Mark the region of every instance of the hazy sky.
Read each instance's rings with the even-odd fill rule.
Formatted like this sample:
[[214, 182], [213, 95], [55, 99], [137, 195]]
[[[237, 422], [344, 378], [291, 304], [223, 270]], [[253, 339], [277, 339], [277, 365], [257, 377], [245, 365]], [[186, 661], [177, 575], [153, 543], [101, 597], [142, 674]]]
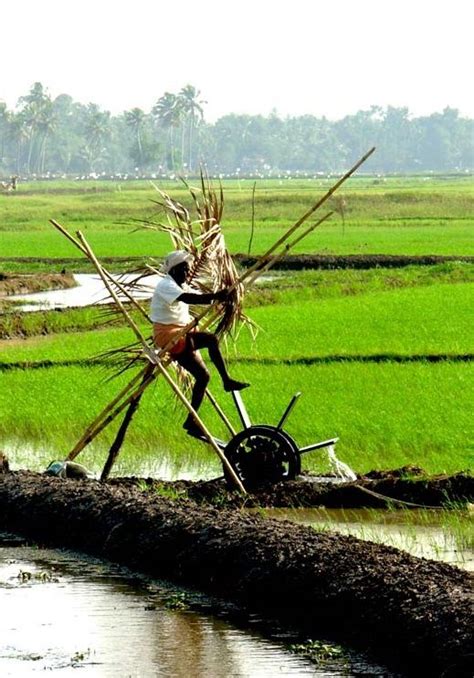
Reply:
[[93, 102], [115, 113], [138, 106], [147, 112], [165, 91], [176, 92], [188, 82], [201, 91], [206, 119], [210, 122], [228, 112], [268, 115], [275, 108], [280, 116], [308, 113], [333, 119], [376, 105], [407, 106], [414, 116], [429, 114], [449, 105], [474, 118], [473, 69], [473, 3], [469, 0], [213, 0], [10, 0], [3, 2], [0, 15], [0, 97], [11, 109], [36, 80], [42, 82], [53, 97], [65, 92], [81, 103]]

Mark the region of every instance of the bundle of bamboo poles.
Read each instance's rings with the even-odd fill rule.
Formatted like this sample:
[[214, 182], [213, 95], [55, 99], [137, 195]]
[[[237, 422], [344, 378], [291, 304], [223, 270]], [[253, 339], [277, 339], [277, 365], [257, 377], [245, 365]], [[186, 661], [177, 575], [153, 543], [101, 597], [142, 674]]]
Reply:
[[[163, 377], [199, 425], [205, 438], [218, 455], [239, 490], [245, 494], [245, 488], [199, 415], [195, 412], [176, 380], [168, 371], [170, 361], [168, 351], [177, 341], [199, 323], [202, 330], [207, 329], [224, 317], [224, 321], [217, 325], [220, 331], [229, 330], [242, 315], [241, 306], [243, 291], [252, 285], [264, 273], [291, 251], [294, 246], [331, 216], [331, 211], [302, 230], [303, 225], [374, 152], [373, 147], [347, 172], [301, 217], [280, 237], [276, 243], [239, 277], [225, 246], [220, 225], [223, 203], [222, 188], [218, 197], [215, 192], [207, 190], [202, 179], [201, 202], [196, 191], [190, 190], [199, 216], [193, 223], [186, 209], [161, 191], [162, 205], [176, 222], [175, 226], [159, 224], [159, 228], [170, 232], [174, 246], [195, 251], [195, 273], [202, 267], [214, 277], [216, 288], [226, 286], [233, 295], [230, 299], [230, 312], [222, 314], [220, 302], [207, 307], [197, 316], [161, 350], [156, 351], [150, 339], [144, 336], [123, 302], [123, 298], [132, 304], [146, 320], [150, 321], [147, 312], [134, 297], [130, 287], [118, 280], [101, 265], [82, 233], [78, 231], [75, 238], [57, 221], [51, 220], [52, 224], [76, 246], [91, 262], [104, 284], [118, 311], [132, 330], [146, 364], [107, 406], [89, 426], [66, 458], [72, 460], [114, 419], [128, 406], [127, 412], [111, 449], [101, 477], [106, 479], [117, 456], [128, 426], [145, 389], [159, 374]], [[233, 434], [232, 427], [211, 395], [211, 401]], [[201, 228], [198, 234], [193, 231], [196, 224]], [[226, 263], [219, 266], [219, 260]]]

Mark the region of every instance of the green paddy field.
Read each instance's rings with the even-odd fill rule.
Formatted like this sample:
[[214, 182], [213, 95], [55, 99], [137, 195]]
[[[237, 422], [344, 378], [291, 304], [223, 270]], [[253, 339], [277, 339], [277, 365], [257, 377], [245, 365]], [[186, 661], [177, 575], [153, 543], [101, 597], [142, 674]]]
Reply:
[[[277, 273], [247, 293], [246, 312], [260, 328], [255, 340], [244, 329], [227, 351], [233, 374], [253, 384], [243, 395], [253, 423], [276, 424], [294, 392], [303, 394], [286, 428], [301, 446], [338, 435], [337, 455], [357, 472], [410, 465], [420, 466], [430, 473], [451, 473], [473, 467], [473, 263], [454, 261], [426, 266], [414, 264], [404, 268], [345, 269]], [[43, 468], [51, 459], [64, 457], [88, 424], [132, 374], [115, 378], [90, 359], [106, 350], [134, 340], [130, 330], [121, 325], [107, 326], [97, 309], [24, 314], [8, 309], [0, 318], [0, 448], [8, 452], [13, 465]], [[160, 198], [150, 183], [40, 182], [20, 185], [17, 195], [0, 195], [0, 272], [5, 274], [89, 270], [74, 247], [47, 222], [52, 217], [72, 231], [81, 229], [100, 257], [117, 257], [107, 268], [118, 271], [132, 261], [158, 259], [172, 248], [166, 235], [137, 227], [162, 220], [154, 201]], [[474, 194], [470, 178], [421, 177], [397, 179], [358, 177], [347, 182], [331, 206], [340, 211], [330, 220], [298, 245], [295, 253], [441, 255], [462, 257], [474, 255], [473, 222]], [[220, 466], [206, 446], [185, 436], [180, 427], [184, 413], [160, 378], [142, 399], [117, 467], [117, 473], [166, 472], [170, 475], [220, 472]], [[307, 180], [263, 181], [256, 185], [252, 254], [262, 253], [334, 183], [334, 177]], [[252, 228], [252, 180], [224, 183], [225, 206], [223, 226], [231, 253], [247, 253]], [[115, 430], [113, 426], [79, 457], [91, 469], [100, 470]], [[213, 372], [212, 391], [235, 422], [231, 400]], [[324, 471], [327, 466], [325, 456], [313, 453], [302, 458], [305, 468]], [[187, 204], [188, 196], [178, 183], [159, 186]], [[207, 404], [202, 414], [217, 434], [224, 434]]]

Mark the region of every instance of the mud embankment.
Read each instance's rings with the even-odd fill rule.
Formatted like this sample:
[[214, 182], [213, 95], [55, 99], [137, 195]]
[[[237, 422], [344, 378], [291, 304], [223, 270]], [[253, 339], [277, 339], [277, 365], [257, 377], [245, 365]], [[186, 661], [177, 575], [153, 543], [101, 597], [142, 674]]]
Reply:
[[[287, 255], [273, 265], [274, 270], [292, 270], [315, 269], [325, 270], [340, 269], [401, 268], [408, 266], [430, 266], [450, 262], [457, 262], [474, 263], [474, 256], [422, 255], [415, 256], [378, 254], [328, 255], [299, 254], [301, 255]], [[242, 254], [238, 254], [233, 257], [242, 267], [249, 267], [257, 264], [257, 258]]]
[[26, 275], [8, 275], [0, 273], [0, 298], [12, 295], [21, 294], [25, 294], [60, 289], [67, 289], [75, 286], [76, 284], [72, 274], [64, 273], [51, 274], [41, 273]]
[[229, 491], [223, 478], [207, 481], [167, 481], [148, 478], [111, 478], [109, 484], [125, 487], [145, 487], [151, 491], [188, 498], [199, 504], [231, 508], [251, 507], [296, 508], [323, 507], [330, 508], [386, 508], [390, 506], [404, 508], [433, 508], [461, 506], [474, 502], [474, 476], [467, 473], [460, 473], [450, 476], [446, 475], [430, 476], [422, 469], [409, 466], [391, 471], [374, 471], [360, 477], [354, 482], [341, 483], [323, 482], [316, 476], [304, 474], [295, 480], [266, 485], [244, 496]]
[[324, 634], [366, 649], [396, 668], [401, 666], [406, 675], [455, 676], [468, 676], [469, 653], [472, 649], [473, 616], [469, 599], [472, 581], [468, 574], [451, 566], [416, 558], [393, 548], [361, 541], [353, 537], [317, 532], [307, 527], [272, 520], [240, 511], [201, 506], [189, 499], [172, 501], [123, 483], [102, 484], [97, 481], [52, 478], [30, 472], [0, 473], [0, 528], [24, 534], [38, 542], [77, 549], [122, 563], [153, 576], [165, 578], [221, 596], [249, 609], [292, 624], [308, 634]]
[[[430, 266], [450, 262], [459, 262], [474, 263], [474, 256], [454, 255], [391, 255], [374, 253], [368, 254], [339, 255], [335, 254], [305, 254], [287, 255], [273, 265], [274, 270], [289, 270], [318, 269], [322, 270], [343, 269], [400, 268], [413, 265], [424, 266]], [[25, 270], [33, 264], [43, 264], [47, 266], [64, 266], [69, 270], [77, 272], [88, 270], [88, 263], [79, 258], [14, 257], [0, 257], [0, 268], [3, 262], [7, 264], [14, 263], [24, 265]], [[148, 258], [139, 256], [123, 257], [100, 257], [104, 264], [116, 266], [120, 273], [129, 268], [135, 268], [148, 262]], [[243, 253], [238, 253], [231, 256], [236, 263], [245, 268], [252, 266], [257, 262], [257, 258]]]

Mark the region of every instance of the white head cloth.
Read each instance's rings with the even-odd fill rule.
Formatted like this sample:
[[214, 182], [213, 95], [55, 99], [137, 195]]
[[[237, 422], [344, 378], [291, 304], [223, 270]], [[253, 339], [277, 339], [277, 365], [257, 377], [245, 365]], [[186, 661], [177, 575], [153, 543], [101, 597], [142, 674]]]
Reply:
[[186, 262], [191, 263], [193, 260], [193, 256], [189, 253], [184, 250], [178, 250], [172, 252], [168, 254], [160, 268], [160, 271], [165, 274], [169, 273], [171, 269], [180, 264]]

